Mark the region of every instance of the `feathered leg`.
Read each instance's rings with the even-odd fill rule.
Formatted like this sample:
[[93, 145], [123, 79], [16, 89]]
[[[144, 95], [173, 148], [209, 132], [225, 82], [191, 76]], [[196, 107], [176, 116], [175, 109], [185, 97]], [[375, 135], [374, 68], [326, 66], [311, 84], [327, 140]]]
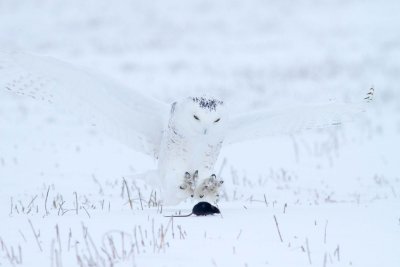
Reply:
[[217, 201], [219, 197], [220, 188], [224, 182], [223, 180], [217, 179], [216, 174], [211, 174], [210, 178], [206, 179], [201, 183], [197, 189], [199, 197], [202, 198], [206, 196], [213, 198]]
[[197, 182], [198, 176], [198, 171], [196, 170], [192, 176], [189, 172], [186, 172], [184, 175], [184, 180], [182, 184], [178, 187], [182, 190], [188, 190], [190, 193], [191, 197], [193, 197]]

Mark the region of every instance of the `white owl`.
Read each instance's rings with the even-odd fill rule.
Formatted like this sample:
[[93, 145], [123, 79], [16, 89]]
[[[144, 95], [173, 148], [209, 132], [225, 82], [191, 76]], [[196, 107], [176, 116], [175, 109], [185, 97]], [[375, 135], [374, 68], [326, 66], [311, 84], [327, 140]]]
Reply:
[[305, 129], [325, 127], [350, 120], [364, 109], [364, 104], [372, 99], [373, 89], [369, 91], [364, 101], [357, 103], [333, 103], [295, 108], [291, 110], [277, 111], [265, 110], [253, 111], [243, 114], [230, 114], [229, 103], [207, 96], [193, 96], [178, 100], [170, 105], [146, 97], [134, 91], [122, 87], [116, 84], [55, 59], [21, 53], [0, 52], [0, 88], [10, 92], [26, 96], [55, 105], [76, 115], [93, 126], [137, 150], [158, 158], [158, 169], [143, 175], [144, 180], [150, 180], [159, 187], [162, 193], [161, 201], [165, 204], [175, 204], [189, 197], [199, 198], [216, 201], [223, 181], [214, 175], [214, 166], [222, 146], [237, 142], [261, 137], [273, 134], [290, 133]]

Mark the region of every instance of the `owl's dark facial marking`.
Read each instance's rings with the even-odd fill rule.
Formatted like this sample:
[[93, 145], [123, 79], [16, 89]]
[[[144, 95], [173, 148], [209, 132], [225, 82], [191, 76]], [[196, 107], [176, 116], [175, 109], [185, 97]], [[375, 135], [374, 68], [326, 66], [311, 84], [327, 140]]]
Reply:
[[204, 109], [208, 109], [210, 111], [214, 111], [216, 110], [218, 106], [223, 105], [223, 101], [217, 100], [217, 99], [201, 97], [194, 97], [192, 98], [193, 102], [198, 103], [200, 107]]

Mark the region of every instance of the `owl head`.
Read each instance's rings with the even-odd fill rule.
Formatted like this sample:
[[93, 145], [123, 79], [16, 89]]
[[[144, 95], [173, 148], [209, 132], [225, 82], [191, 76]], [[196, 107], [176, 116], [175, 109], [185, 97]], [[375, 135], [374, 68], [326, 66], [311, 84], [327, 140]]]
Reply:
[[200, 135], [205, 137], [210, 136], [219, 136], [224, 132], [227, 115], [225, 107], [223, 102], [213, 97], [202, 96], [204, 97], [189, 97], [173, 103], [171, 110], [171, 117], [177, 130], [184, 135]]

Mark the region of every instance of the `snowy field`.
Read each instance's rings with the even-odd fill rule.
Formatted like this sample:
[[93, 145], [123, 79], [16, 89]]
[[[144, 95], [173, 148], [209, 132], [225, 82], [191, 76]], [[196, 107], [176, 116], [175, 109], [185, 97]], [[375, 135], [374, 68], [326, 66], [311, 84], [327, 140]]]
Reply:
[[210, 93], [222, 99], [237, 111], [266, 107], [278, 107], [359, 98], [373, 85], [376, 89], [376, 99], [365, 116], [341, 127], [266, 138], [224, 147], [215, 170], [225, 181], [220, 207], [223, 216], [172, 218], [162, 217], [179, 211], [188, 213], [195, 203], [188, 201], [177, 206], [157, 206], [155, 192], [140, 181], [130, 179], [131, 175], [156, 167], [153, 160], [124, 146], [100, 133], [88, 131], [78, 119], [52, 107], [0, 91], [0, 266], [194, 266], [375, 266], [400, 267], [400, 2], [395, 0], [379, 1], [305, 1], [227, 1], [128, 1], [30, 0], [0, 0], [0, 49], [19, 50], [56, 57], [105, 75], [135, 90], [169, 103], [184, 96]]

